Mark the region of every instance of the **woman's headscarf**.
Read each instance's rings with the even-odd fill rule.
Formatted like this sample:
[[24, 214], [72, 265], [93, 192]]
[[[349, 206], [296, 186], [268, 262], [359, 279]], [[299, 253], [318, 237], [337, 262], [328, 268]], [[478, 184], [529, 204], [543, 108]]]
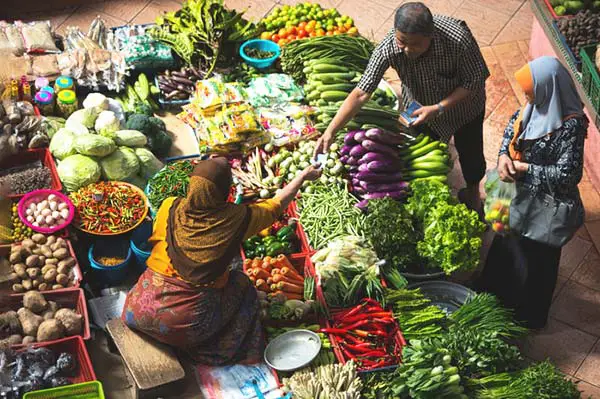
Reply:
[[225, 158], [216, 158], [200, 162], [195, 168], [191, 176], [187, 197], [177, 201], [171, 209], [167, 238], [169, 255], [174, 265], [183, 278], [190, 281], [207, 283], [223, 274], [236, 254], [249, 222], [249, 211], [247, 207], [227, 202], [232, 179], [231, 170]]
[[533, 97], [533, 103], [526, 104], [515, 126], [515, 136], [514, 143], [523, 140], [536, 140], [549, 134], [561, 127], [564, 120], [574, 116], [583, 115], [583, 106], [572, 79], [565, 67], [555, 57], [543, 56], [532, 61], [515, 73], [517, 81], [525, 92], [529, 92]]

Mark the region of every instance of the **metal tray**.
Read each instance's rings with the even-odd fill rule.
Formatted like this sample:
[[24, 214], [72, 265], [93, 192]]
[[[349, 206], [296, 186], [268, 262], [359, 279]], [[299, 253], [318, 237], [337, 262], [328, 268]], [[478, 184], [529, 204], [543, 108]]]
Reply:
[[420, 288], [423, 295], [432, 301], [432, 304], [437, 306], [448, 313], [452, 313], [465, 304], [465, 303], [469, 297], [475, 294], [472, 290], [464, 286], [455, 283], [443, 281], [428, 281], [411, 284], [407, 287], [410, 289]]
[[318, 335], [311, 331], [299, 329], [282, 334], [269, 343], [266, 348], [264, 354], [265, 362], [272, 368], [279, 371], [293, 371], [306, 366], [315, 359], [319, 352], [322, 344]]

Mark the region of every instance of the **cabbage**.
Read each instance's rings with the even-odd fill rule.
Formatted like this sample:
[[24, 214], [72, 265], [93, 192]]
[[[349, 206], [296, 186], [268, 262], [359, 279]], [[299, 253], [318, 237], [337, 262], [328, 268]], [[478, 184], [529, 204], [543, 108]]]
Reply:
[[57, 167], [57, 171], [61, 181], [65, 189], [70, 192], [76, 191], [83, 187], [98, 181], [101, 175], [100, 167], [97, 162], [86, 156], [77, 154], [68, 157], [61, 161]]
[[142, 133], [138, 131], [134, 130], [120, 130], [115, 133], [115, 140], [116, 144], [120, 146], [137, 147], [144, 147], [147, 142], [147, 137]]
[[85, 99], [82, 104], [84, 109], [92, 109], [98, 114], [105, 110], [108, 110], [109, 104], [107, 97], [100, 93], [89, 93]]
[[65, 128], [61, 128], [55, 133], [50, 142], [49, 149], [53, 156], [58, 159], [61, 160], [77, 153], [77, 151], [74, 146], [76, 137], [72, 131]]
[[137, 175], [140, 169], [140, 163], [135, 153], [131, 148], [125, 147], [119, 147], [112, 154], [100, 160], [100, 164], [103, 177], [108, 180], [125, 181], [132, 179], [136, 175]]
[[149, 150], [145, 148], [136, 148], [134, 153], [138, 156], [140, 163], [140, 175], [148, 179], [149, 179], [161, 169], [164, 167], [164, 164]]
[[120, 122], [113, 111], [102, 111], [99, 115], [95, 123], [95, 129], [96, 133], [114, 140], [114, 133], [120, 129]]
[[69, 129], [75, 136], [91, 134], [87, 127], [77, 122], [72, 122], [69, 124], [65, 124], [65, 128]]
[[69, 129], [71, 124], [80, 124], [84, 126], [89, 129], [94, 127], [94, 124], [98, 116], [98, 114], [95, 109], [90, 108], [86, 109], [85, 108], [76, 111], [67, 118], [65, 126]]
[[77, 152], [81, 154], [90, 156], [103, 157], [108, 155], [114, 152], [116, 148], [115, 143], [110, 139], [102, 136], [91, 134], [77, 136], [75, 140], [75, 148]]

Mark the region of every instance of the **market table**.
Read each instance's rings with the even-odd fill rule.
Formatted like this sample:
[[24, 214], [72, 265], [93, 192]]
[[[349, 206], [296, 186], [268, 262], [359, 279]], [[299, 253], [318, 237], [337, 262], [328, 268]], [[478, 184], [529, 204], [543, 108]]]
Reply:
[[547, 6], [543, 0], [533, 0], [531, 4], [535, 17], [533, 21], [531, 36], [529, 46], [529, 56], [533, 59], [542, 56], [555, 56], [566, 66], [574, 81], [576, 87], [585, 106], [585, 111], [590, 121], [587, 139], [585, 145], [584, 159], [586, 171], [596, 189], [600, 189], [600, 162], [597, 158], [597, 154], [600, 153], [600, 114], [593, 106], [591, 100], [582, 85], [582, 75], [577, 69], [575, 63], [570, 54], [570, 51], [562, 40]]

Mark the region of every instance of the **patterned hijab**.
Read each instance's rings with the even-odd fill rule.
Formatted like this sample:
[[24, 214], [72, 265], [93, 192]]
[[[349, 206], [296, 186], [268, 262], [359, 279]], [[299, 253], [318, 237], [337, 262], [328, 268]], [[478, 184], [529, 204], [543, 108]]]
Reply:
[[169, 256], [178, 272], [188, 281], [207, 283], [226, 272], [231, 261], [236, 254], [249, 222], [249, 211], [247, 207], [227, 202], [229, 191], [232, 181], [231, 170], [225, 158], [215, 158], [199, 162], [192, 173], [187, 198], [177, 200], [171, 209], [167, 239]]

